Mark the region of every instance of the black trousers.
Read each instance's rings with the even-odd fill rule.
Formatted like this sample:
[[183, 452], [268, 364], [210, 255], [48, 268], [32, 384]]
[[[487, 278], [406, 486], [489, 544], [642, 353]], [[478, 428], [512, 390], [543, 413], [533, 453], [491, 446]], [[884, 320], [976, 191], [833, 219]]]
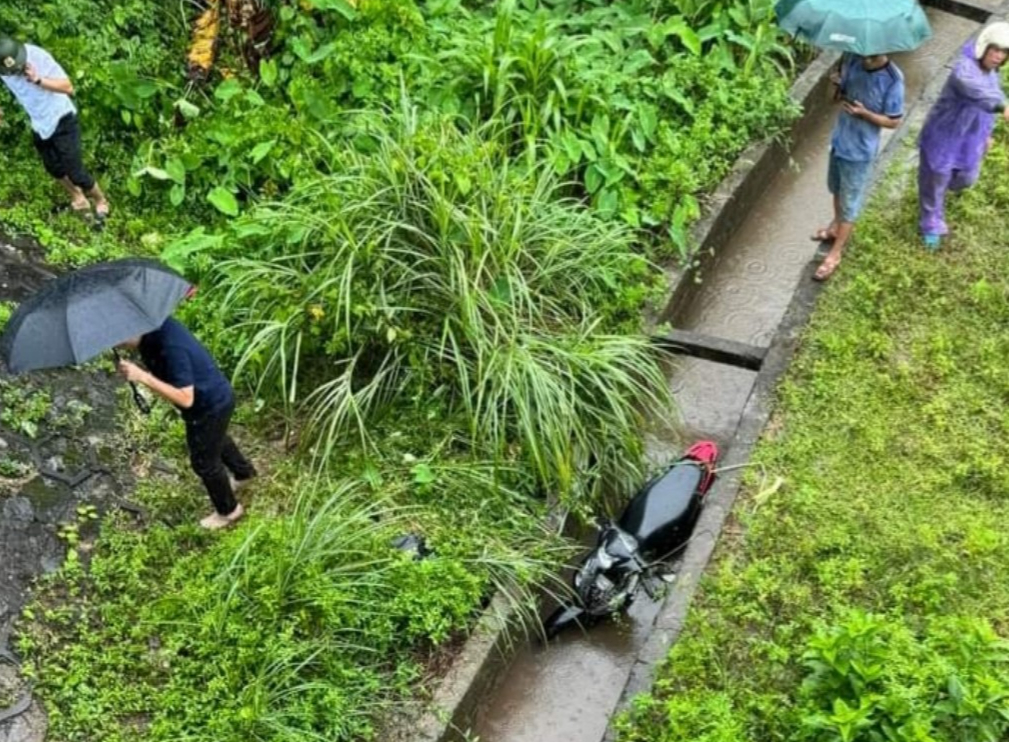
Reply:
[[217, 414], [199, 416], [185, 419], [187, 441], [192, 469], [203, 482], [217, 512], [222, 515], [230, 515], [237, 505], [228, 475], [229, 470], [239, 482], [257, 475], [254, 466], [245, 458], [227, 432], [228, 426], [235, 407], [233, 403]]
[[39, 153], [46, 171], [56, 179], [68, 178], [75, 185], [88, 192], [95, 186], [95, 181], [83, 164], [80, 129], [77, 116], [71, 113], [61, 118], [54, 133], [47, 139], [42, 139], [37, 134], [33, 134], [34, 145]]

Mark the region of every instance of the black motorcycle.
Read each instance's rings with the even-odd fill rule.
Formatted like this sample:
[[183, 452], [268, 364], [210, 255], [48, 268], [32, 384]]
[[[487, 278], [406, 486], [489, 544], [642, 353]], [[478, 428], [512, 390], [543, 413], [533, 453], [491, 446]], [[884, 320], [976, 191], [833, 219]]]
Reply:
[[714, 469], [718, 454], [717, 445], [708, 440], [693, 444], [686, 453], [663, 472], [648, 482], [634, 497], [616, 523], [607, 523], [602, 526], [595, 549], [585, 558], [573, 576], [573, 585], [578, 603], [559, 606], [544, 624], [546, 636], [550, 639], [573, 622], [589, 624], [629, 607], [640, 587], [653, 599], [657, 597], [651, 583], [662, 574], [665, 561], [681, 550], [688, 542], [703, 505], [704, 498], [715, 479]]

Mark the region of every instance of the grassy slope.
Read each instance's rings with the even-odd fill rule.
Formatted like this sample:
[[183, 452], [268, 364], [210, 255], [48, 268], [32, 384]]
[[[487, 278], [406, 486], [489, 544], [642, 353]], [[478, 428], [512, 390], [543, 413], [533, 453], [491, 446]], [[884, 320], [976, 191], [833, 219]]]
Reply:
[[[882, 195], [859, 229], [853, 251], [821, 301], [792, 370], [782, 386], [778, 410], [755, 456], [757, 467], [739, 502], [681, 640], [675, 647], [651, 697], [639, 698], [635, 718], [624, 721], [623, 740], [773, 740], [800, 737], [802, 654], [814, 630], [845, 620], [853, 608], [877, 613], [888, 623], [918, 635], [943, 616], [985, 617], [1003, 631], [1009, 611], [1009, 535], [1004, 527], [1009, 515], [1009, 439], [1007, 432], [1009, 282], [1006, 223], [1009, 190], [1002, 176], [1009, 161], [1009, 148], [1004, 135], [988, 158], [980, 185], [953, 202], [950, 221], [957, 233], [938, 255], [927, 254], [917, 245], [915, 189], [909, 187], [890, 205]], [[785, 483], [776, 492], [770, 484], [780, 475]]]

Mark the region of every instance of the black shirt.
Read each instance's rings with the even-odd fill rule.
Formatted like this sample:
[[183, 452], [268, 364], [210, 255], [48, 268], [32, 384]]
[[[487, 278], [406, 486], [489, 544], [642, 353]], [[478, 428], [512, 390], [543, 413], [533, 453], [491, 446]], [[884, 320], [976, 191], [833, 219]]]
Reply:
[[233, 393], [231, 385], [216, 365], [206, 348], [179, 322], [173, 318], [168, 318], [160, 328], [142, 336], [139, 347], [139, 351], [144, 365], [157, 378], [177, 388], [194, 387], [194, 401], [190, 408], [181, 410], [184, 418], [189, 419], [220, 413], [233, 402]]

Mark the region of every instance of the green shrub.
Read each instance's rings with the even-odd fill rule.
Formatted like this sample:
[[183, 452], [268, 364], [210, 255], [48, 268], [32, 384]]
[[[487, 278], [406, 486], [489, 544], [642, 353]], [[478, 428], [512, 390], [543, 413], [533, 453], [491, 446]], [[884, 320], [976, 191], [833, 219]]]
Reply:
[[795, 738], [817, 742], [850, 742], [944, 740], [963, 742], [997, 742], [1009, 729], [1009, 643], [999, 638], [986, 622], [975, 619], [941, 619], [919, 638], [900, 622], [857, 612], [835, 627], [818, 632], [810, 641], [803, 660], [809, 671], [800, 694], [801, 729]]
[[441, 414], [450, 419], [462, 415], [465, 432], [475, 449], [505, 460], [514, 444], [549, 490], [571, 493], [590, 459], [619, 482], [630, 483], [637, 474], [644, 413], [668, 409], [666, 386], [655, 351], [635, 332], [649, 266], [631, 250], [631, 233], [558, 196], [559, 185], [551, 171], [511, 168], [494, 142], [447, 127], [418, 126], [406, 113], [399, 134], [376, 128], [372, 153], [333, 152], [329, 176], [297, 187], [286, 201], [263, 205], [235, 225], [232, 235], [195, 234], [164, 253], [167, 260], [217, 267], [207, 275], [218, 308], [200, 312], [228, 319], [214, 346], [241, 348], [238, 368], [251, 372], [261, 395], [277, 394], [287, 405], [304, 402], [323, 463], [352, 433], [368, 445], [375, 424], [393, 409], [410, 409], [417, 399], [438, 399]]

